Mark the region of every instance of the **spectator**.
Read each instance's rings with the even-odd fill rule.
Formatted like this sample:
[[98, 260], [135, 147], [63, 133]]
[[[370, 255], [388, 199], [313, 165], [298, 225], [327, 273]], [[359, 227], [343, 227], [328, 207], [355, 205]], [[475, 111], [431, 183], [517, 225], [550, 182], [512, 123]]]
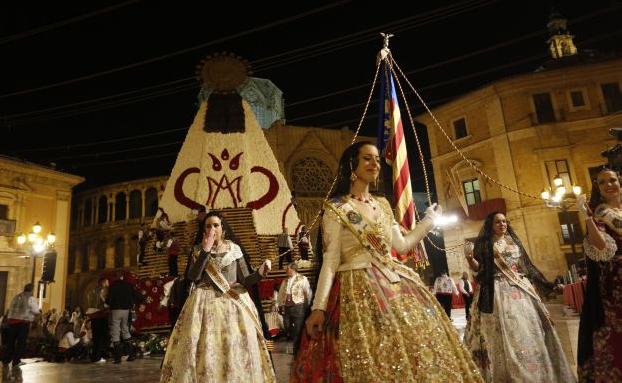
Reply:
[[41, 311], [36, 300], [32, 294], [33, 288], [33, 284], [29, 283], [24, 288], [22, 292], [14, 297], [10, 305], [7, 323], [8, 327], [6, 333], [5, 353], [2, 359], [3, 365], [3, 378], [8, 378], [9, 374], [8, 366], [11, 361], [14, 372], [20, 371], [18, 365], [22, 364], [21, 357], [26, 345], [30, 324]]
[[70, 361], [71, 359], [78, 358], [82, 353], [84, 349], [83, 345], [80, 341], [80, 337], [75, 334], [73, 324], [71, 323], [66, 323], [62, 325], [60, 332], [62, 334], [58, 344], [58, 350], [59, 352], [57, 361], [61, 362], [66, 361]]
[[288, 228], [283, 226], [283, 232], [277, 236], [277, 243], [279, 255], [279, 269], [283, 269], [283, 263], [284, 259], [287, 259], [288, 263], [292, 263], [292, 252], [293, 246], [291, 238], [288, 233]]
[[298, 238], [298, 245], [300, 253], [301, 260], [309, 260], [309, 253], [311, 246], [310, 241], [310, 237], [309, 232], [306, 226], [302, 226]]
[[149, 236], [149, 232], [145, 224], [146, 223], [141, 223], [137, 236], [138, 237], [137, 244], [137, 263], [140, 267], [146, 265], [146, 262], [144, 260], [145, 253], [147, 241]]
[[156, 237], [155, 248], [156, 252], [162, 252], [165, 245], [168, 247], [173, 243], [167, 239], [171, 236], [171, 232], [173, 228], [168, 216], [161, 207], [159, 209], [160, 215], [156, 219], [154, 223], [155, 227], [155, 233]]
[[132, 361], [136, 359], [135, 349], [131, 344], [131, 335], [129, 329], [129, 313], [134, 304], [142, 301], [142, 295], [139, 294], [130, 283], [125, 280], [123, 274], [120, 274], [118, 279], [110, 285], [107, 302], [110, 310], [110, 318], [109, 327], [110, 335], [114, 350], [114, 363], [121, 363], [121, 357], [124, 352], [128, 353], [128, 361]]
[[454, 282], [448, 275], [446, 271], [443, 271], [436, 279], [434, 285], [434, 293], [437, 299], [441, 305], [444, 309], [449, 319], [451, 320], [451, 315], [452, 299], [453, 295], [458, 295], [458, 291]]
[[102, 363], [106, 361], [104, 354], [106, 349], [109, 344], [108, 333], [109, 324], [108, 317], [109, 315], [108, 306], [106, 302], [108, 294], [109, 284], [109, 280], [103, 277], [98, 280], [98, 285], [95, 289], [95, 307], [89, 308], [87, 311], [87, 315], [89, 319], [92, 335], [92, 344], [91, 361]]
[[297, 351], [298, 341], [304, 322], [306, 310], [312, 299], [312, 291], [307, 277], [297, 272], [298, 268], [297, 263], [293, 262], [288, 265], [287, 272], [288, 279], [282, 282], [278, 295], [278, 304], [284, 317], [284, 326], [288, 340], [292, 340], [294, 344], [294, 353]]
[[473, 297], [473, 288], [471, 283], [468, 278], [468, 274], [465, 270], [462, 275], [462, 278], [458, 282], [458, 289], [462, 296], [464, 301], [467, 322], [470, 318], [470, 307]]

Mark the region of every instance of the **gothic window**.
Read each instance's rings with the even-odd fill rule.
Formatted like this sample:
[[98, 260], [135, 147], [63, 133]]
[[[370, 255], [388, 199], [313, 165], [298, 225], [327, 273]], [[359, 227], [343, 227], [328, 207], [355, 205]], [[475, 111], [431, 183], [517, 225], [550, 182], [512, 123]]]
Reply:
[[332, 183], [333, 177], [331, 170], [324, 162], [316, 158], [310, 157], [306, 157], [296, 162], [293, 167], [292, 176], [292, 182], [295, 193], [300, 196], [322, 196], [326, 194]]
[[142, 218], [142, 196], [141, 191], [137, 190], [133, 190], [129, 196], [129, 211], [130, 219], [138, 218]]
[[101, 224], [107, 222], [107, 218], [108, 206], [107, 199], [104, 195], [99, 198], [98, 205], [98, 223]]
[[158, 207], [158, 200], [157, 189], [152, 187], [146, 190], [145, 195], [145, 204], [146, 208], [145, 217], [155, 217]]
[[115, 200], [115, 221], [125, 220], [126, 218], [126, 194], [123, 192], [121, 192], [116, 195]]

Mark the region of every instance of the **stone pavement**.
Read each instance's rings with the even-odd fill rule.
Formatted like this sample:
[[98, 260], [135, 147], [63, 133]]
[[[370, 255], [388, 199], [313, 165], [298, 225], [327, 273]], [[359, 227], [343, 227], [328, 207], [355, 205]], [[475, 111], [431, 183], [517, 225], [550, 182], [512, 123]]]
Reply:
[[[30, 383], [107, 383], [116, 382], [155, 383], [159, 382], [161, 358], [148, 356], [132, 362], [124, 362], [118, 365], [110, 363], [51, 363], [33, 360], [25, 360], [26, 364], [21, 367], [23, 382]], [[559, 336], [570, 363], [576, 367], [576, 351], [578, 324], [578, 317], [564, 308], [562, 304], [546, 304], [551, 313]], [[287, 383], [292, 359], [292, 344], [287, 342], [276, 342], [273, 357], [278, 383]], [[466, 325], [464, 309], [452, 310], [453, 323], [462, 338]]]

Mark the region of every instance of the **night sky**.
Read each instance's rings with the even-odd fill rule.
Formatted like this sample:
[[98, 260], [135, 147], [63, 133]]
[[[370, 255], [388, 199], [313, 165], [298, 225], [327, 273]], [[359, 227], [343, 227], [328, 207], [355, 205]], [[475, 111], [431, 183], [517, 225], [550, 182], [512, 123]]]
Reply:
[[[567, 18], [578, 49], [595, 49], [605, 53], [621, 52], [621, 1], [499, 1], [477, 0], [449, 2], [295, 2], [131, 1], [31, 2], [4, 2], [0, 7], [0, 131], [0, 153], [43, 164], [56, 163], [56, 168], [88, 178], [80, 188], [127, 180], [169, 174], [177, 152], [196, 111], [199, 83], [194, 79], [195, 67], [209, 53], [230, 51], [250, 60], [255, 76], [272, 80], [284, 93], [287, 124], [336, 128], [357, 126], [375, 69], [375, 57], [382, 44], [378, 31], [395, 33], [391, 43], [393, 55], [426, 100], [434, 106], [500, 78], [533, 71], [547, 59], [546, 25], [552, 4]], [[376, 106], [374, 102], [361, 133], [374, 136], [376, 128]], [[419, 166], [411, 163], [416, 190], [422, 189]], [[410, 153], [416, 149], [408, 126], [407, 137]], [[416, 113], [422, 112], [419, 104], [411, 94], [410, 102]]]

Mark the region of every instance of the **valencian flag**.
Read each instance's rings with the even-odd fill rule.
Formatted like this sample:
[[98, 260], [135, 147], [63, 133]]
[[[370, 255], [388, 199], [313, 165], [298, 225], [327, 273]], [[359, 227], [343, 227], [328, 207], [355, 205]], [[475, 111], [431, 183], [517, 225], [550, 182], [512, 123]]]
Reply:
[[[403, 126], [393, 76], [386, 61], [383, 64], [380, 86], [379, 122], [377, 140], [377, 146], [385, 160], [382, 166], [382, 172], [384, 176], [385, 193], [394, 203], [396, 220], [404, 230], [411, 231], [415, 226], [415, 208], [411, 183], [409, 164]], [[414, 250], [405, 255], [399, 255], [393, 250], [392, 255], [402, 261], [412, 257], [415, 267], [424, 267], [429, 264], [425, 250], [421, 242]]]

